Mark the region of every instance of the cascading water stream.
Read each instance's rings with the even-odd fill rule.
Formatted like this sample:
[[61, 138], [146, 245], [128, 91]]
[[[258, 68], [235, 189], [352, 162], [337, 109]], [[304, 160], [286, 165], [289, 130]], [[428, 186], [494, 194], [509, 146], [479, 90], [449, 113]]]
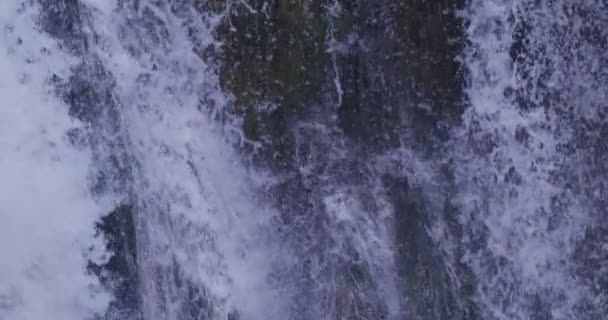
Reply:
[[[136, 213], [140, 286], [143, 318], [194, 319], [206, 315], [225, 318], [238, 304], [239, 312], [250, 317], [271, 316], [281, 310], [280, 302], [269, 307], [274, 290], [266, 286], [269, 268], [276, 255], [289, 256], [268, 242], [273, 232], [266, 232], [273, 211], [255, 203], [247, 173], [199, 108], [203, 99], [213, 100], [218, 93], [212, 70], [193, 70], [205, 67], [186, 38], [185, 27], [168, 6], [142, 2], [131, 4], [103, 1], [86, 2], [3, 5], [5, 82], [2, 88], [6, 103], [3, 173], [14, 172], [6, 191], [15, 202], [3, 202], [4, 244], [20, 243], [32, 245], [23, 248], [24, 256], [9, 257], [2, 270], [1, 319], [81, 319], [103, 311], [109, 297], [102, 291], [96, 278], [86, 271], [87, 261], [104, 264], [101, 239], [94, 237], [94, 221], [111, 207], [96, 204], [90, 194], [95, 187], [119, 202], [127, 201]], [[87, 153], [70, 144], [67, 134], [80, 125], [69, 117], [66, 105], [57, 100], [50, 79], [69, 79], [67, 91], [86, 95], [70, 100], [72, 109], [79, 111], [92, 142], [123, 146], [128, 156], [120, 160], [119, 155], [98, 154], [101, 160], [114, 158], [125, 171], [124, 176], [105, 179], [103, 187], [93, 186], [91, 165], [97, 165], [101, 176], [116, 173], [87, 157]], [[46, 27], [58, 29], [56, 36], [65, 38], [62, 46], [38, 28], [38, 10], [54, 10], [84, 29], [74, 32], [84, 34], [86, 47], [67, 52], [74, 40], [73, 33], [60, 34], [62, 25]], [[22, 195], [30, 194], [46, 201], [29, 202]], [[90, 73], [71, 75], [69, 69], [81, 64], [80, 72]], [[90, 82], [109, 83], [110, 93], [102, 86], [93, 87]], [[109, 121], [116, 130], [98, 130]], [[92, 146], [98, 152], [110, 152], [115, 149]], [[20, 240], [21, 234], [34, 237]], [[63, 292], [52, 298], [54, 290]], [[41, 228], [27, 230], [27, 225]], [[16, 250], [6, 247], [3, 252]], [[246, 299], [255, 294], [255, 300]]]
[[[358, 304], [375, 304], [366, 293], [366, 276], [339, 276], [344, 272], [369, 272], [372, 277], [379, 273], [389, 281], [383, 261], [390, 255], [382, 232], [386, 217], [376, 216], [377, 223], [368, 214], [379, 215], [383, 212], [366, 212], [348, 190], [327, 190], [322, 204], [330, 218], [317, 230], [313, 221], [302, 220], [304, 229], [282, 234], [275, 233], [274, 211], [257, 203], [250, 187], [255, 185], [249, 174], [240, 168], [234, 154], [208, 121], [204, 108], [213, 105], [220, 108], [226, 103], [211, 67], [206, 70], [184, 29], [189, 28], [201, 49], [214, 44], [210, 33], [215, 16], [202, 17], [189, 6], [140, 3], [132, 5], [120, 5], [117, 13], [92, 5], [96, 19], [94, 29], [101, 39], [97, 53], [116, 80], [118, 101], [122, 105], [121, 120], [129, 151], [136, 162], [133, 191], [139, 229], [138, 262], [142, 282], [143, 318], [159, 316], [170, 319], [239, 316], [244, 319], [279, 318], [306, 310], [302, 315], [323, 318], [345, 313], [356, 314], [370, 311], [358, 310]], [[286, 236], [288, 247], [278, 245]], [[292, 250], [305, 256], [294, 258]]]
[[92, 157], [86, 148], [78, 148], [70, 143], [67, 133], [76, 130], [86, 130], [85, 124], [68, 116], [68, 107], [56, 95], [50, 83], [52, 76], [67, 78], [76, 60], [61, 52], [57, 42], [41, 32], [37, 23], [39, 6], [15, 1], [5, 1], [0, 4], [1, 43], [0, 48], [0, 68], [2, 75], [0, 82], [1, 107], [0, 170], [2, 177], [1, 190], [3, 195], [0, 207], [0, 320], [45, 319], [82, 319], [104, 311], [110, 298], [109, 293], [103, 290], [98, 279], [86, 272], [88, 260], [101, 263], [107, 258], [102, 239], [95, 235], [94, 223], [111, 207], [101, 199], [94, 199], [88, 188]]
[[[204, 109], [211, 104], [221, 107], [225, 98], [219, 90], [213, 69], [204, 65], [185, 31], [190, 27], [203, 47], [213, 44], [208, 28], [191, 6], [179, 7], [179, 3], [156, 3], [141, 1], [136, 3], [120, 2], [111, 5], [106, 2], [89, 2], [87, 9], [91, 10], [93, 32], [96, 38], [91, 45], [90, 52], [99, 58], [116, 83], [114, 98], [120, 109], [120, 133], [127, 143], [125, 147], [130, 155], [132, 180], [128, 192], [133, 205], [137, 230], [138, 267], [143, 318], [183, 319], [222, 318], [242, 314], [244, 318], [277, 317], [284, 307], [277, 302], [279, 291], [270, 286], [270, 270], [275, 259], [289, 260], [289, 255], [274, 242], [271, 221], [275, 211], [256, 203], [251, 176], [240, 166], [235, 154], [222, 138], [218, 127], [210, 122]], [[247, 298], [256, 295], [255, 301]]]
[[[463, 254], [456, 259], [468, 266], [475, 276], [474, 300], [483, 319], [597, 319], [606, 306], [602, 296], [581, 278], [578, 252], [586, 246], [581, 241], [602, 212], [590, 198], [603, 198], [603, 175], [589, 176], [598, 164], [594, 158], [604, 153], [603, 143], [598, 140], [583, 142], [600, 129], [605, 101], [604, 76], [601, 67], [605, 54], [602, 49], [604, 40], [599, 40], [605, 29], [605, 5], [595, 1], [573, 3], [566, 1], [472, 1], [465, 12], [469, 24], [467, 30], [469, 45], [465, 52], [464, 63], [470, 75], [467, 91], [470, 107], [464, 115], [462, 128], [456, 128], [452, 135], [457, 144], [453, 154], [455, 181], [458, 191], [454, 202], [459, 209], [458, 220], [462, 228], [461, 245], [465, 248]], [[588, 126], [581, 131], [580, 125], [588, 122]]]
[[[221, 128], [208, 119], [228, 102], [219, 88], [216, 71], [201, 59], [202, 50], [215, 45], [211, 33], [219, 16], [202, 14], [186, 3], [160, 3], [144, 1], [92, 1], [23, 3], [22, 9], [31, 14], [29, 38], [42, 37], [55, 46], [54, 57], [73, 63], [34, 77], [47, 87], [47, 96], [61, 98], [66, 102], [63, 118], [69, 115], [84, 122], [84, 130], [70, 131], [70, 127], [60, 128], [56, 134], [66, 148], [81, 149], [91, 157], [80, 180], [69, 185], [84, 196], [90, 194], [117, 207], [114, 214], [133, 215], [136, 244], [136, 265], [113, 271], [137, 278], [139, 300], [142, 306], [115, 305], [106, 316], [112, 319], [132, 318], [157, 319], [196, 319], [205, 318], [278, 319], [308, 309], [304, 314], [331, 319], [341, 313], [359, 314], [358, 304], [370, 304], [365, 293], [370, 284], [365, 275], [339, 276], [343, 272], [384, 273], [382, 265], [372, 260], [391, 253], [379, 251], [386, 241], [375, 234], [385, 221], [374, 222], [346, 185], [331, 187], [322, 198], [331, 220], [321, 222], [322, 234], [303, 224], [302, 237], [317, 236], [317, 239], [280, 242], [293, 234], [277, 232], [276, 211], [263, 204], [254, 190], [273, 185], [273, 181], [243, 167], [235, 152], [223, 137]], [[88, 260], [101, 266], [99, 277], [105, 279], [102, 260], [92, 253], [77, 252], [81, 265], [75, 267], [94, 285], [96, 280], [85, 267]], [[7, 286], [7, 318], [19, 298], [30, 300]], [[101, 314], [108, 297], [99, 288], [100, 307], [89, 312]], [[82, 228], [90, 231], [91, 240], [100, 245], [92, 233], [96, 214]], [[108, 279], [106, 285], [110, 291], [123, 281]], [[293, 256], [294, 252], [313, 254], [313, 259]], [[86, 206], [80, 210], [100, 212]], [[37, 24], [37, 15], [43, 17], [41, 25]], [[74, 313], [77, 319], [87, 316]], [[67, 295], [65, 303], [73, 303]], [[58, 21], [54, 13], [64, 18]]]
[[[602, 319], [608, 310], [606, 190], [606, 74], [608, 8], [602, 1], [486, 0], [427, 2], [180, 0], [14, 0], [0, 3], [0, 221], [0, 320], [166, 320], [459, 319]], [[457, 24], [464, 20], [462, 49], [448, 34], [450, 25], [432, 29], [432, 22]], [[463, 96], [450, 85], [463, 79], [448, 69], [455, 58], [464, 73]]]

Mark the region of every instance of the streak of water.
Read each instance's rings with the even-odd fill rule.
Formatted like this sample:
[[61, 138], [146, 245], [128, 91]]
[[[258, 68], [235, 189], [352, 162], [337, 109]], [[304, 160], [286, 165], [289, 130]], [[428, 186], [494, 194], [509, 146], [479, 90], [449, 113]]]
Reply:
[[133, 158], [134, 181], [130, 189], [135, 199], [138, 230], [138, 263], [142, 281], [143, 316], [147, 319], [198, 319], [202, 317], [224, 319], [230, 314], [240, 313], [242, 318], [277, 317], [287, 296], [272, 288], [271, 269], [277, 259], [289, 259], [277, 243], [273, 243], [272, 210], [258, 203], [251, 187], [255, 183], [207, 115], [211, 105], [221, 107], [226, 101], [219, 88], [215, 70], [202, 61], [187, 33], [192, 31], [203, 48], [213, 44], [209, 22], [191, 7], [177, 3], [160, 3], [141, 1], [135, 3], [121, 2], [111, 5], [106, 1], [87, 1], [94, 16], [94, 32], [99, 36], [92, 49], [101, 59], [116, 80], [116, 98], [121, 107], [121, 125]]
[[2, 195], [0, 208], [0, 320], [58, 319], [79, 320], [104, 311], [110, 298], [101, 288], [98, 279], [86, 272], [88, 259], [101, 264], [107, 258], [102, 239], [95, 236], [94, 223], [108, 207], [94, 200], [89, 191], [92, 159], [91, 149], [78, 148], [71, 144], [67, 134], [76, 130], [86, 130], [83, 124], [68, 116], [68, 106], [55, 96], [55, 90], [51, 84], [52, 79], [69, 77], [75, 59], [60, 50], [57, 42], [41, 31], [37, 24], [40, 7], [29, 2], [3, 1], [0, 5], [0, 95], [2, 99], [0, 106], [0, 191]]

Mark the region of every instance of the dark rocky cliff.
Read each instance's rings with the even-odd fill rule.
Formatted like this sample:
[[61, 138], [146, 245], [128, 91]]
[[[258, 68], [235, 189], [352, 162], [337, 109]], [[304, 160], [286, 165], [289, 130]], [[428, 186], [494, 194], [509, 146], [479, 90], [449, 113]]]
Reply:
[[[462, 92], [463, 76], [457, 58], [463, 45], [462, 24], [455, 13], [466, 1], [328, 1], [257, 0], [247, 2], [251, 6], [234, 5], [216, 35], [224, 44], [220, 57], [222, 87], [234, 96], [232, 112], [243, 119], [242, 126], [247, 138], [255, 143], [254, 164], [285, 174], [284, 182], [269, 189], [272, 197], [282, 209], [285, 223], [298, 230], [314, 227], [325, 215], [319, 194], [328, 182], [317, 177], [325, 174], [333, 184], [355, 184], [361, 187], [361, 197], [371, 197], [368, 191], [380, 175], [387, 196], [395, 208], [400, 275], [408, 306], [417, 319], [474, 319], [474, 311], [467, 301], [467, 276], [457, 285], [449, 278], [440, 253], [427, 233], [431, 215], [420, 192], [401, 172], [379, 172], [365, 165], [376, 156], [403, 148], [416, 152], [425, 159], [437, 155], [450, 127], [458, 122], [465, 103]], [[324, 134], [308, 129], [310, 122], [323, 127]], [[365, 267], [336, 262], [346, 268], [360, 268], [363, 278]], [[297, 169], [311, 164], [315, 176]], [[348, 156], [332, 156], [333, 149], [342, 149]], [[215, 10], [227, 10], [224, 3], [216, 2]], [[379, 317], [377, 311], [370, 310], [369, 316]]]

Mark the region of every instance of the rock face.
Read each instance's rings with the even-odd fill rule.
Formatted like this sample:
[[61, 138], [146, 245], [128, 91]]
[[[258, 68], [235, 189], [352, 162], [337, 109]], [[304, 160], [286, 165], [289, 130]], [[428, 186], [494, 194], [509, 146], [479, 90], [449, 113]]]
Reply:
[[[416, 185], [401, 172], [370, 169], [366, 164], [380, 156], [406, 149], [430, 160], [438, 153], [450, 127], [458, 122], [465, 103], [462, 93], [463, 76], [457, 60], [462, 44], [462, 25], [455, 12], [464, 5], [464, 1], [360, 1], [254, 0], [228, 9], [223, 3], [215, 2], [217, 11], [227, 10], [224, 24], [217, 30], [217, 38], [225, 44], [220, 56], [222, 87], [234, 96], [231, 112], [241, 118], [246, 138], [255, 143], [254, 164], [283, 173], [285, 180], [271, 189], [272, 197], [283, 212], [284, 223], [298, 230], [311, 229], [327, 216], [326, 208], [320, 205], [325, 184], [361, 186], [361, 198], [374, 198], [369, 190], [380, 184], [393, 207], [396, 221], [395, 240], [398, 244], [398, 266], [407, 308], [412, 310], [410, 316], [420, 319], [474, 319], [474, 311], [468, 306], [466, 269], [461, 270], [463, 281], [458, 286], [450, 280], [440, 253], [426, 231], [433, 217]], [[368, 302], [344, 299], [338, 294], [336, 305], [345, 320], [354, 317], [348, 310]], [[336, 261], [339, 268], [358, 269], [361, 279], [365, 279], [366, 267]], [[303, 251], [310, 253], [316, 245], [302, 237]], [[380, 311], [370, 308], [367, 315], [378, 317]], [[306, 165], [313, 173], [299, 170]]]
[[323, 102], [323, 93], [327, 75], [331, 69], [329, 57], [326, 52], [327, 22], [323, 14], [323, 3], [319, 1], [263, 1], [257, 0], [248, 2], [249, 6], [238, 5], [233, 8], [225, 8], [225, 4], [216, 6], [218, 10], [229, 9], [223, 24], [217, 29], [217, 35], [223, 46], [220, 53], [221, 77], [223, 88], [234, 95], [234, 112], [243, 118], [243, 130], [247, 138], [256, 141], [270, 139], [271, 146], [262, 150], [268, 160], [272, 158], [275, 168], [287, 168], [293, 165], [294, 145], [289, 133], [296, 121], [303, 118], [311, 112], [311, 106]]
[[[223, 87], [235, 96], [235, 111], [245, 115], [244, 129], [249, 139], [260, 140], [265, 133], [270, 139], [282, 136], [280, 124], [289, 128], [289, 122], [316, 113], [331, 113], [339, 118], [339, 126], [346, 136], [363, 144], [373, 142], [389, 146], [399, 144], [400, 131], [397, 127], [417, 123], [420, 139], [432, 137], [431, 131], [440, 136], [438, 123], [456, 121], [464, 108], [461, 94], [462, 76], [456, 59], [462, 44], [460, 22], [455, 16], [455, 10], [461, 7], [464, 1], [393, 1], [368, 3], [360, 1], [329, 2], [315, 1], [257, 1], [249, 1], [249, 7], [237, 6], [231, 9], [224, 24], [218, 31], [218, 37], [224, 44], [221, 54]], [[319, 104], [338, 106], [337, 112], [330, 107], [318, 107]], [[334, 87], [336, 79], [340, 83], [339, 95]], [[272, 112], [265, 110], [268, 105], [272, 105]]]
[[339, 111], [342, 128], [347, 135], [372, 143], [390, 146], [402, 144], [403, 132], [411, 130], [414, 142], [407, 143], [418, 148], [424, 148], [440, 137], [440, 124], [457, 120], [462, 110], [461, 76], [455, 59], [459, 53], [460, 45], [459, 22], [454, 16], [454, 10], [463, 4], [455, 2], [444, 3], [423, 1], [351, 2], [344, 6], [342, 17], [337, 18], [341, 42], [348, 42], [349, 46], [344, 54], [340, 54], [338, 58], [344, 84], [344, 100]]

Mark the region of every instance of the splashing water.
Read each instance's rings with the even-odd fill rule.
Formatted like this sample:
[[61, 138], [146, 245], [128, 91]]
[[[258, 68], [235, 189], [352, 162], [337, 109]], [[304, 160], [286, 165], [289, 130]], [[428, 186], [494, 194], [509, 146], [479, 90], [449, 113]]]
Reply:
[[141, 1], [134, 4], [118, 3], [116, 7], [105, 4], [90, 3], [95, 19], [95, 29], [100, 39], [94, 50], [115, 78], [117, 99], [121, 106], [121, 120], [128, 147], [136, 163], [133, 169], [136, 173], [131, 190], [136, 202], [138, 228], [138, 263], [142, 280], [143, 318], [185, 319], [205, 317], [224, 318], [237, 311], [245, 317], [257, 318], [263, 315], [271, 317], [282, 309], [278, 299], [280, 292], [268, 287], [273, 260], [289, 258], [280, 247], [271, 243], [273, 233], [270, 222], [274, 214], [272, 210], [256, 203], [252, 180], [241, 166], [236, 155], [221, 137], [220, 129], [211, 123], [202, 108], [211, 103], [220, 106], [224, 103], [213, 68], [205, 66], [187, 35], [186, 28], [194, 32], [203, 47], [212, 44], [209, 27], [191, 7]]
[[481, 310], [481, 318], [502, 319], [591, 319], [604, 307], [577, 273], [578, 264], [575, 258], [580, 240], [593, 221], [594, 208], [587, 197], [599, 191], [584, 190], [586, 182], [581, 179], [592, 166], [583, 159], [600, 145], [579, 148], [581, 140], [576, 134], [578, 122], [603, 110], [604, 89], [597, 88], [603, 78], [596, 70], [605, 53], [598, 51], [602, 44], [593, 40], [590, 31], [605, 19], [602, 15], [589, 11], [594, 5], [602, 6], [592, 1], [575, 4], [557, 1], [472, 1], [464, 14], [470, 23], [467, 29], [469, 44], [464, 61], [470, 76], [467, 93], [471, 106], [464, 115], [464, 128], [455, 130], [458, 143], [455, 157], [456, 184], [459, 190], [456, 202], [462, 211], [458, 217], [463, 229], [463, 243], [467, 250], [459, 259], [471, 268], [476, 278], [474, 299]]
[[[236, 98], [221, 89], [220, 66], [222, 47], [215, 30], [239, 12], [272, 14], [272, 7], [255, 2], [227, 1], [222, 12], [200, 9], [211, 2], [138, 0], [3, 1], [0, 5], [0, 94], [0, 192], [0, 320], [80, 319], [232, 319], [412, 319], [416, 313], [447, 317], [443, 307], [423, 299], [450, 303], [441, 290], [460, 299], [452, 306], [471, 309], [471, 319], [600, 319], [608, 312], [608, 272], [604, 266], [608, 252], [605, 175], [608, 156], [605, 117], [608, 7], [602, 1], [472, 0], [461, 13], [466, 25], [462, 63], [468, 77], [465, 90], [468, 107], [445, 141], [437, 141], [432, 156], [423, 155], [407, 140], [414, 136], [409, 127], [396, 134], [399, 147], [381, 147], [380, 155], [346, 137], [377, 133], [371, 128], [340, 130], [340, 111], [359, 123], [355, 109], [343, 111], [345, 103], [359, 93], [360, 58], [381, 59], [383, 55], [369, 50], [392, 43], [387, 39], [372, 41], [387, 27], [376, 19], [393, 11], [370, 5], [354, 15], [343, 1], [328, 2], [323, 10], [328, 67], [326, 105], [310, 107], [318, 112], [290, 122], [294, 163], [279, 173], [243, 161], [247, 139], [240, 128], [245, 120], [229, 114]], [[111, 264], [112, 242], [99, 232], [103, 215], [123, 210], [134, 219], [136, 261], [119, 273], [136, 268], [138, 305], [117, 306], [119, 281], [100, 266]], [[346, 32], [345, 21], [366, 16], [377, 29]], [[416, 282], [439, 288], [422, 288], [421, 298], [407, 297], [419, 275], [439, 278]], [[370, 68], [373, 78], [384, 81], [382, 68]], [[270, 113], [277, 108], [269, 103], [255, 108]], [[443, 284], [443, 261], [452, 285]], [[345, 57], [356, 59], [356, 65], [340, 66]], [[434, 113], [433, 106], [424, 104], [419, 112]], [[426, 270], [414, 270], [418, 265], [437, 263]], [[409, 270], [398, 263], [416, 262]], [[406, 117], [406, 127], [416, 121]]]
[[107, 258], [102, 239], [94, 235], [94, 223], [108, 207], [92, 197], [88, 189], [92, 158], [89, 150], [76, 148], [68, 139], [68, 131], [83, 129], [84, 125], [68, 116], [68, 107], [55, 96], [51, 81], [52, 77], [68, 77], [74, 58], [61, 52], [56, 41], [43, 34], [36, 25], [39, 6], [13, 1], [4, 1], [0, 6], [1, 43], [0, 48], [0, 92], [2, 96], [0, 128], [0, 171], [2, 178], [0, 186], [3, 195], [0, 210], [0, 319], [83, 319], [95, 313], [102, 313], [108, 304], [109, 294], [103, 291], [97, 278], [85, 272], [88, 260], [101, 263]]

